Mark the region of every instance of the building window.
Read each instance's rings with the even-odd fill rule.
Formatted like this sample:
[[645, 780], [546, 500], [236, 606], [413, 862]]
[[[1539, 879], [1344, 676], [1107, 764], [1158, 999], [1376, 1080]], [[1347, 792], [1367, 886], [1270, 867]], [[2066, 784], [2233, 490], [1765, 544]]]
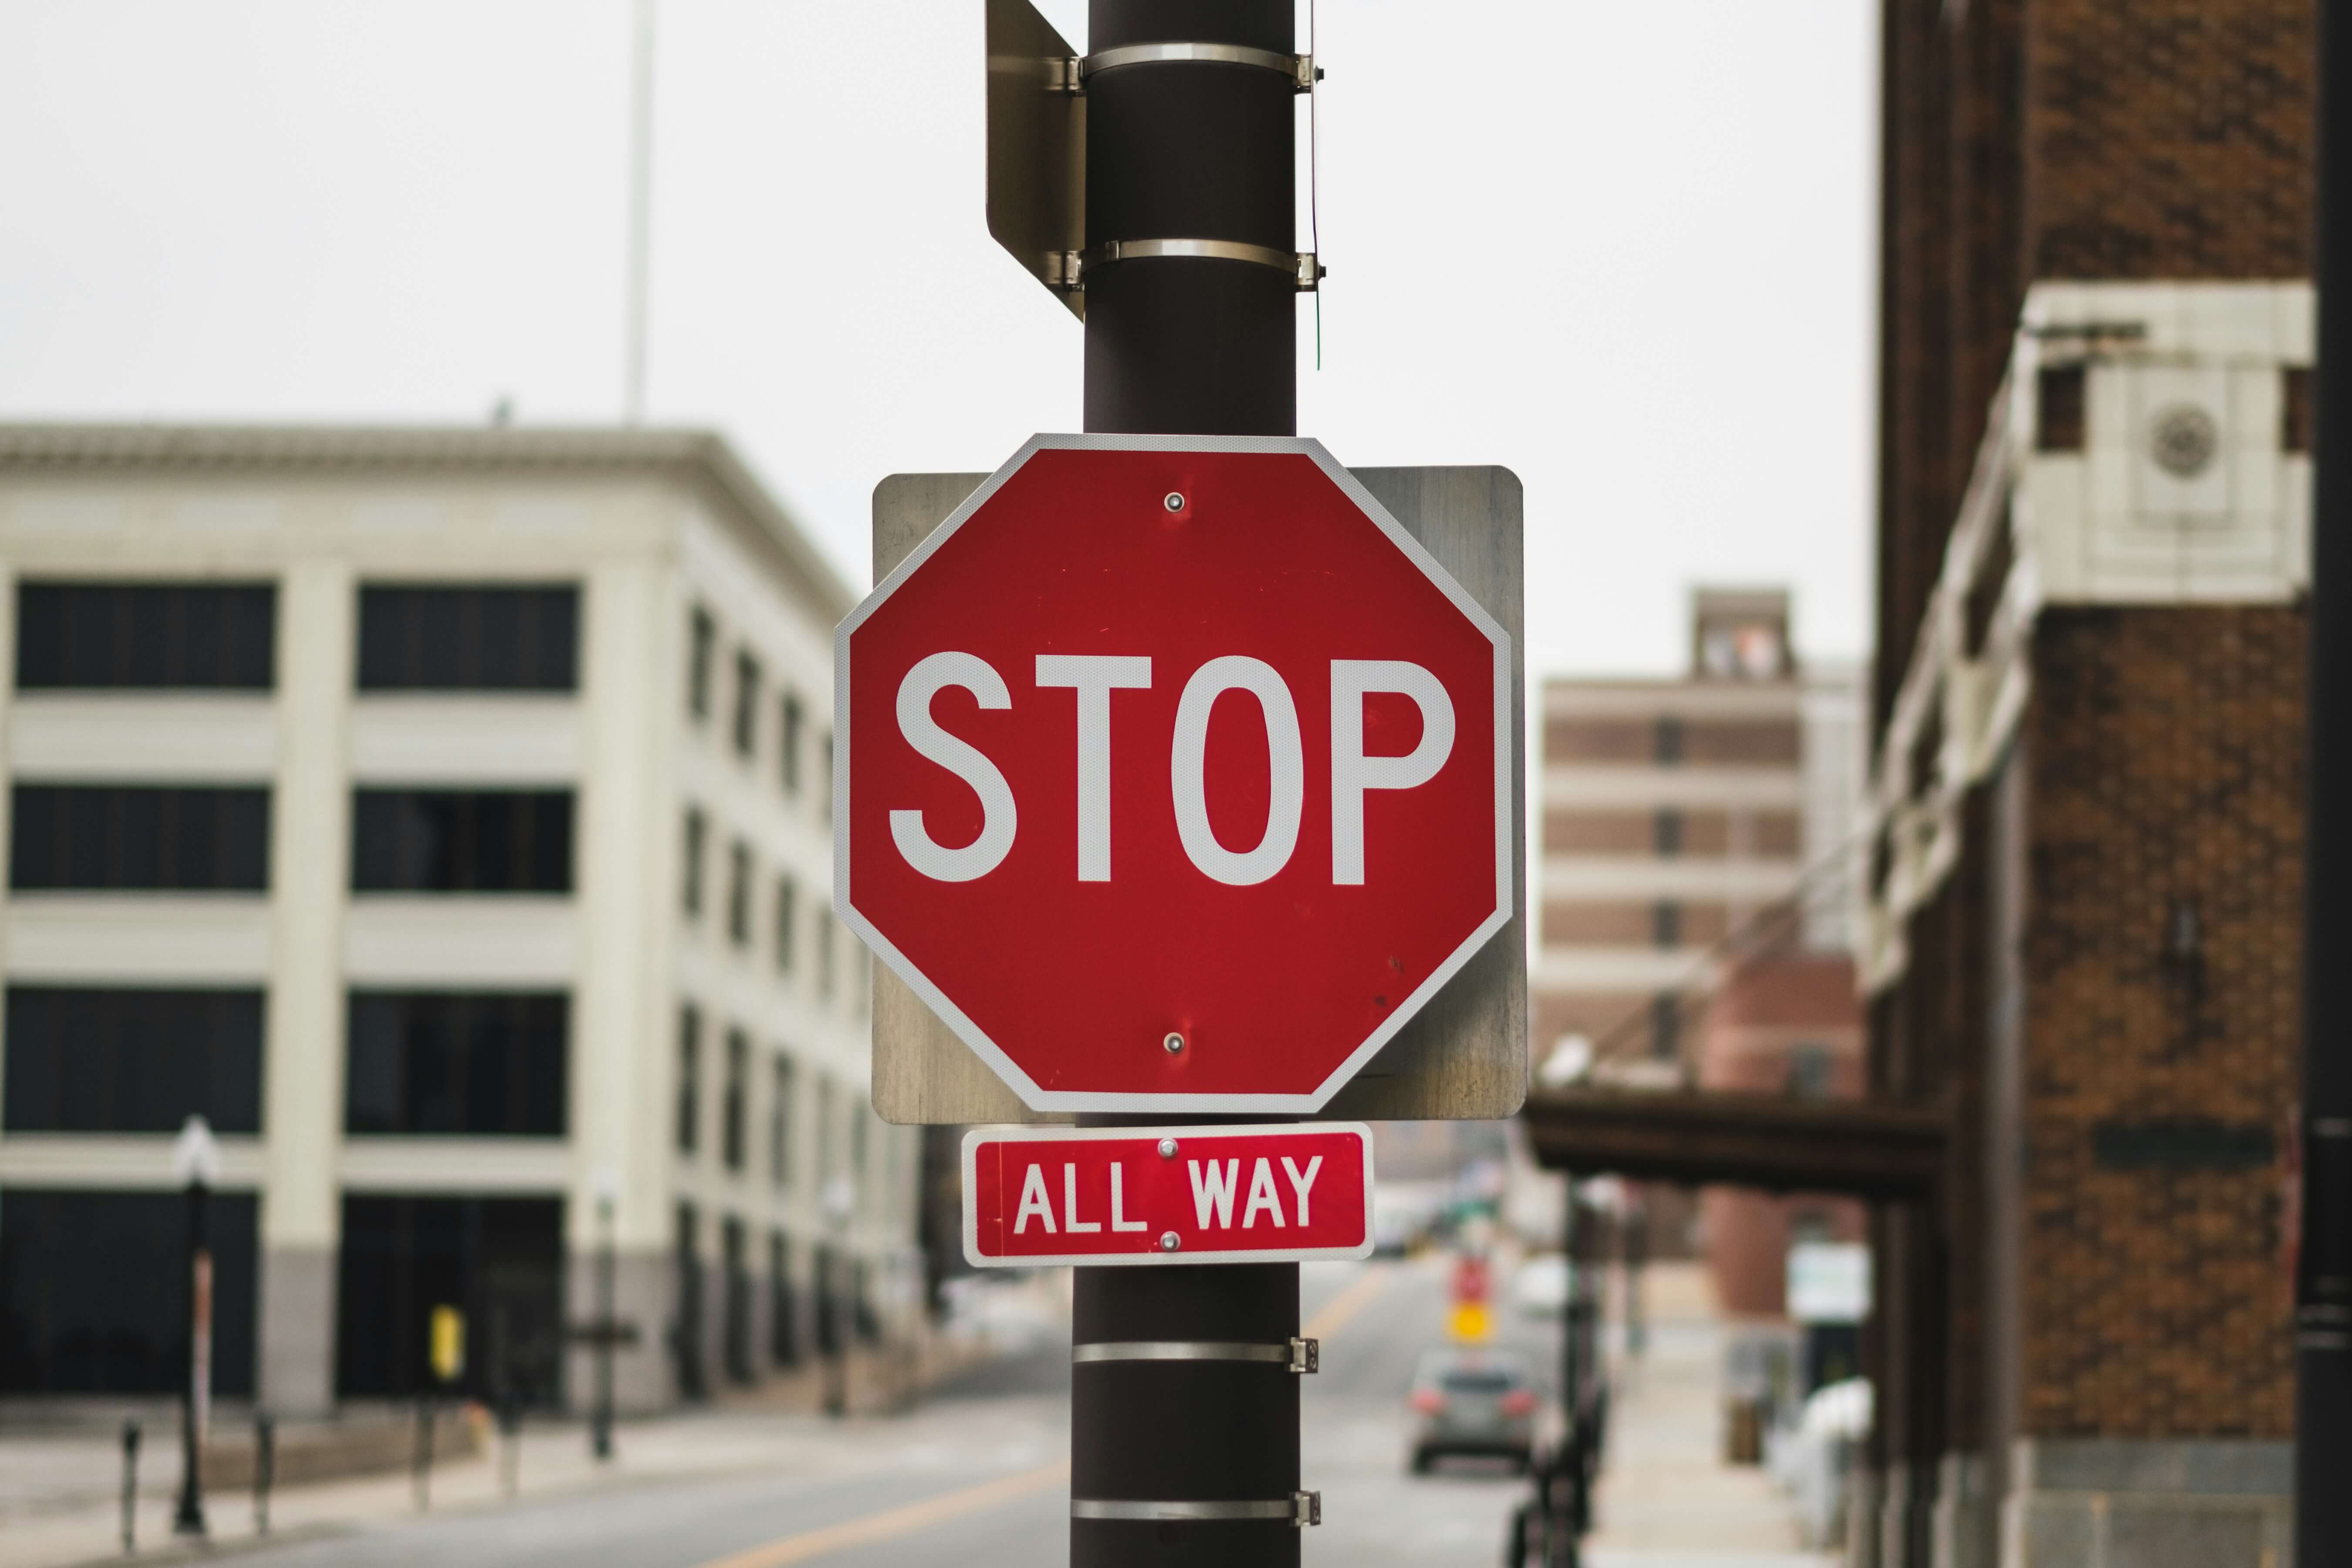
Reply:
[[1662, 993], [1654, 997], [1652, 1006], [1653, 1030], [1652, 1052], [1654, 1058], [1664, 1061], [1679, 1059], [1681, 1040], [1681, 1009], [1678, 996], [1672, 993]]
[[716, 624], [709, 611], [698, 605], [691, 613], [688, 665], [688, 707], [690, 717], [698, 721], [709, 717], [711, 705], [712, 668], [716, 644]]
[[833, 783], [835, 742], [833, 734], [828, 731], [821, 738], [819, 744], [819, 762], [820, 773], [816, 785], [819, 796], [819, 818], [827, 825], [832, 824], [834, 813]]
[[819, 906], [814, 924], [815, 954], [816, 989], [820, 999], [832, 1000], [836, 987], [835, 921], [830, 909]]
[[562, 994], [467, 994], [353, 991], [349, 998], [345, 1129], [349, 1133], [561, 1137], [567, 1131], [568, 998]]
[[685, 814], [683, 826], [681, 900], [683, 912], [690, 920], [698, 919], [703, 906], [703, 877], [708, 823], [704, 813], [698, 807], [689, 807]]
[[699, 1013], [694, 1006], [682, 1007], [679, 1017], [677, 1100], [675, 1110], [675, 1145], [679, 1153], [691, 1155], [698, 1146], [699, 1061]]
[[457, 1393], [476, 1399], [511, 1395], [527, 1405], [547, 1406], [562, 1403], [564, 1289], [563, 1204], [561, 1198], [385, 1195], [348, 1195], [343, 1198], [334, 1333], [338, 1396], [347, 1399], [406, 1398], [440, 1387], [429, 1363], [431, 1314], [437, 1305], [456, 1304], [467, 1311], [472, 1342]]
[[1834, 1059], [1827, 1045], [1808, 1042], [1792, 1046], [1788, 1059], [1787, 1093], [1794, 1099], [1821, 1100], [1832, 1098], [1834, 1085]]
[[1677, 764], [1683, 760], [1685, 749], [1685, 731], [1683, 721], [1677, 717], [1666, 716], [1657, 721], [1654, 735], [1654, 759], [1658, 764], [1666, 765]]
[[572, 795], [569, 790], [418, 790], [362, 788], [354, 793], [352, 889], [361, 892], [509, 893], [569, 893], [572, 887]]
[[794, 880], [788, 876], [779, 878], [776, 886], [774, 942], [775, 967], [779, 974], [789, 974], [794, 967], [796, 935], [797, 891]]
[[780, 763], [782, 786], [787, 797], [797, 797], [803, 786], [802, 746], [804, 715], [802, 702], [797, 693], [788, 690], [782, 696], [781, 704]]
[[791, 1058], [780, 1052], [774, 1058], [768, 1131], [768, 1163], [771, 1184], [781, 1190], [789, 1185], [790, 1128], [794, 1097], [794, 1069]]
[[856, 1195], [863, 1199], [868, 1187], [869, 1132], [870, 1115], [864, 1106], [853, 1105], [850, 1110], [849, 1169]]
[[8, 1132], [167, 1133], [176, 1131], [191, 1113], [204, 1116], [215, 1132], [250, 1134], [260, 1131], [264, 1003], [258, 990], [95, 989], [13, 985], [6, 991], [5, 1082], [0, 1084], [0, 1109]]
[[1653, 913], [1654, 939], [1654, 945], [1661, 948], [1673, 948], [1680, 945], [1682, 941], [1682, 908], [1675, 900], [1661, 900], [1655, 904]]
[[733, 746], [739, 755], [749, 759], [756, 753], [756, 720], [761, 683], [761, 667], [755, 657], [747, 649], [739, 649], [735, 660], [736, 689], [732, 727]]
[[2283, 450], [2294, 454], [2311, 453], [2315, 430], [2314, 370], [2308, 366], [2286, 368], [2283, 374], [2281, 439]]
[[838, 1134], [835, 1087], [831, 1079], [820, 1077], [817, 1083], [815, 1112], [816, 1121], [816, 1177], [820, 1195], [824, 1187], [837, 1173]]
[[709, 1390], [706, 1372], [703, 1271], [698, 1254], [698, 1214], [693, 1202], [681, 1200], [675, 1208], [675, 1240], [677, 1270], [675, 1330], [669, 1336], [680, 1396], [693, 1401], [707, 1397]]
[[751, 934], [751, 850], [747, 843], [738, 840], [730, 849], [727, 914], [730, 940], [738, 947], [749, 945]]
[[[72, 1191], [12, 1185], [5, 1191], [5, 1225], [0, 1225], [0, 1391], [7, 1394], [144, 1395], [173, 1394], [186, 1388], [188, 1371], [185, 1308], [187, 1200], [179, 1191]], [[215, 1191], [208, 1202], [207, 1237], [212, 1256], [213, 1305], [212, 1377], [215, 1394], [243, 1399], [254, 1389], [257, 1198], [250, 1193]]]
[[796, 1364], [800, 1358], [797, 1328], [797, 1305], [791, 1278], [789, 1240], [782, 1231], [772, 1232], [769, 1240], [770, 1349], [772, 1362], [782, 1368]]
[[745, 1225], [740, 1217], [730, 1215], [721, 1220], [721, 1250], [724, 1296], [722, 1302], [722, 1349], [729, 1380], [746, 1385], [754, 1380], [751, 1316], [752, 1284], [748, 1258], [748, 1238]]
[[155, 584], [24, 582], [17, 588], [16, 685], [22, 689], [268, 689], [273, 685], [275, 589], [268, 584]]
[[1681, 854], [1684, 843], [1684, 817], [1677, 808], [1659, 808], [1654, 816], [1654, 850], [1661, 858], [1673, 858]]
[[740, 1173], [745, 1165], [747, 1136], [747, 1105], [750, 1051], [748, 1039], [740, 1028], [730, 1029], [726, 1037], [726, 1074], [722, 1096], [721, 1159], [725, 1169]]
[[10, 886], [19, 891], [75, 890], [265, 891], [268, 886], [268, 791], [261, 788], [18, 784], [13, 788]]
[[360, 594], [359, 689], [367, 690], [572, 690], [577, 689], [578, 590], [571, 586], [386, 585], [363, 585]]

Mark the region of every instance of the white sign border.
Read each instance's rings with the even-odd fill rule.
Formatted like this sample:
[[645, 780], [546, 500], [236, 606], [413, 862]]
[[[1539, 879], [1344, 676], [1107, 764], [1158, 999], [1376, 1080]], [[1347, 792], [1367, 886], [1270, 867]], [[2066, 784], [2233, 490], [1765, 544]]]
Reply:
[[[965, 1133], [961, 1152], [963, 1252], [970, 1265], [982, 1268], [1021, 1268], [1066, 1266], [1120, 1267], [1359, 1260], [1370, 1257], [1375, 1246], [1372, 1129], [1367, 1123], [1353, 1121], [1307, 1121], [1304, 1122], [1085, 1129], [1064, 1126], [1013, 1126], [976, 1128]], [[1365, 1237], [1357, 1247], [1179, 1252], [1090, 1253], [1002, 1258], [983, 1256], [978, 1248], [976, 1155], [981, 1144], [994, 1142], [1123, 1140], [1142, 1142], [1174, 1136], [1181, 1145], [1189, 1139], [1335, 1133], [1356, 1135], [1362, 1152]]]
[[[833, 797], [835, 912], [1034, 1111], [1147, 1113], [1224, 1112], [1311, 1112], [1320, 1110], [1513, 916], [1513, 816], [1517, 782], [1513, 775], [1512, 650], [1510, 636], [1319, 442], [1312, 437], [1097, 434], [1038, 434], [977, 488], [839, 624], [835, 631]], [[850, 896], [851, 837], [850, 641], [856, 630], [1037, 451], [1063, 449], [1302, 455], [1309, 458], [1489, 640], [1494, 650], [1495, 827], [1496, 896], [1493, 912], [1309, 1094], [1152, 1093], [1049, 1090], [1039, 1084], [855, 907]]]

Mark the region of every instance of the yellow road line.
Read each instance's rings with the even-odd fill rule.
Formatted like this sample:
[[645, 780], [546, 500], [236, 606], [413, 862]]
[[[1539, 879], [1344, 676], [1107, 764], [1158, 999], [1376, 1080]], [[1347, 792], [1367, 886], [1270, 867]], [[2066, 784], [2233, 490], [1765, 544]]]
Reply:
[[1322, 1339], [1332, 1336], [1393, 1281], [1393, 1270], [1387, 1263], [1375, 1263], [1333, 1299], [1324, 1304], [1300, 1330], [1302, 1337]]
[[698, 1568], [782, 1568], [844, 1550], [906, 1535], [971, 1513], [979, 1512], [1066, 1480], [1069, 1466], [1064, 1461], [940, 1495], [861, 1518], [785, 1537], [700, 1564]]

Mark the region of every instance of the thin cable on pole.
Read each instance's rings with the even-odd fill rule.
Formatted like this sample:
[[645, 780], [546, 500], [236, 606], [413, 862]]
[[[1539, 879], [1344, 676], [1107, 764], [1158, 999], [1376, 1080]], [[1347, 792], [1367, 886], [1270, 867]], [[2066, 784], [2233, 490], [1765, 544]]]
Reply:
[[653, 99], [654, 0], [634, 0], [633, 79], [625, 343], [624, 424], [634, 426], [643, 422], [646, 379], [652, 122]]
[[[1311, 66], [1308, 76], [1310, 188], [1310, 250], [1315, 256], [1319, 272], [1321, 253], [1319, 239], [1319, 134], [1318, 110], [1321, 68], [1319, 64]], [[1316, 368], [1318, 374], [1322, 367], [1321, 287], [1318, 279], [1314, 303]], [[1310, 61], [1315, 59], [1319, 39], [1316, 23], [1316, 2], [1308, 0], [1308, 25], [1307, 50]]]

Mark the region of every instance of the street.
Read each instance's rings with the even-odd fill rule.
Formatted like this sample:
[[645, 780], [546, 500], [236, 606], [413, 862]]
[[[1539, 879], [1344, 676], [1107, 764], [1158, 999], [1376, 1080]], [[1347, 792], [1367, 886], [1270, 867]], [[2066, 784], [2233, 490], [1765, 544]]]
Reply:
[[[585, 1469], [577, 1427], [534, 1428], [521, 1456], [522, 1498], [510, 1504], [451, 1473], [432, 1511], [420, 1515], [395, 1501], [340, 1521], [308, 1513], [300, 1490], [286, 1492], [276, 1511], [290, 1539], [250, 1557], [276, 1568], [367, 1568], [429, 1563], [439, 1568], [530, 1568], [586, 1563], [604, 1568], [768, 1568], [818, 1560], [843, 1568], [1026, 1568], [1066, 1553], [1067, 1345], [1061, 1341], [982, 1363], [931, 1394], [910, 1416], [827, 1423], [812, 1416], [730, 1409], [620, 1431], [621, 1464], [601, 1476]], [[1323, 1342], [1322, 1371], [1304, 1384], [1305, 1482], [1323, 1492], [1325, 1522], [1305, 1537], [1308, 1563], [1485, 1565], [1498, 1561], [1505, 1523], [1525, 1484], [1498, 1466], [1463, 1464], [1415, 1478], [1405, 1469], [1404, 1395], [1417, 1356], [1437, 1341], [1445, 1306], [1446, 1258], [1304, 1266], [1303, 1324]], [[1629, 1376], [1619, 1451], [1641, 1456], [1643, 1472], [1605, 1479], [1597, 1568], [1799, 1568], [1816, 1560], [1788, 1552], [1784, 1510], [1755, 1473], [1714, 1469], [1714, 1331], [1706, 1322], [1659, 1322], [1648, 1365]], [[1552, 1386], [1558, 1321], [1521, 1317], [1505, 1305], [1496, 1315], [1497, 1342], [1527, 1351]], [[217, 1548], [231, 1551], [250, 1542], [233, 1497], [215, 1503]], [[403, 1477], [379, 1483], [389, 1500], [405, 1497]]]

